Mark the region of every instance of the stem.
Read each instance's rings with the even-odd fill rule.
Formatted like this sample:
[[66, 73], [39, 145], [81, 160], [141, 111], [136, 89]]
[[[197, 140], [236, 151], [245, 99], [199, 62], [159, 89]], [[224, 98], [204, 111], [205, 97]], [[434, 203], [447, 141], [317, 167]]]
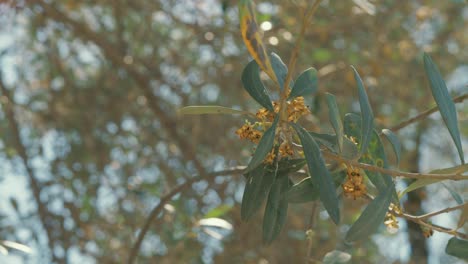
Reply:
[[280, 121], [287, 121], [287, 112], [286, 114], [287, 105], [286, 101], [289, 93], [289, 84], [292, 78], [292, 74], [294, 70], [299, 52], [301, 43], [304, 37], [306, 28], [322, 0], [316, 0], [311, 7], [305, 14], [302, 23], [299, 35], [295, 43], [288, 65], [288, 72], [285, 79], [283, 90], [280, 96]]
[[322, 151], [323, 155], [328, 158], [336, 161], [344, 163], [367, 170], [381, 173], [386, 174], [392, 177], [402, 177], [416, 179], [451, 180], [457, 181], [460, 180], [468, 180], [468, 176], [465, 176], [460, 173], [450, 174], [432, 174], [414, 173], [404, 172], [382, 168], [377, 166], [350, 160], [346, 159], [327, 151]]
[[196, 176], [177, 186], [170, 191], [165, 195], [160, 198], [160, 201], [157, 206], [154, 207], [147, 218], [141, 230], [135, 243], [130, 252], [127, 262], [129, 264], [135, 263], [136, 258], [138, 255], [140, 248], [145, 236], [154, 220], [160, 213], [166, 204], [176, 195], [189, 187], [194, 183], [205, 179], [210, 177], [219, 176], [223, 176], [241, 174], [244, 172], [244, 167], [240, 168], [236, 167], [236, 168], [215, 172], [209, 173], [204, 175], [200, 175]]
[[[431, 114], [438, 111], [439, 110], [438, 106], [434, 107], [423, 112], [422, 112], [416, 116], [408, 119], [390, 128], [391, 131], [395, 132], [411, 124], [421, 120], [425, 118]], [[459, 103], [464, 101], [464, 100], [468, 98], [468, 92], [464, 94], [457, 97], [453, 98], [453, 102], [455, 103]]]
[[441, 210], [430, 213], [416, 217], [417, 218], [421, 220], [423, 220], [440, 214], [445, 213], [446, 213], [460, 209], [465, 207], [468, 206], [468, 203], [466, 203], [452, 207], [449, 207]]

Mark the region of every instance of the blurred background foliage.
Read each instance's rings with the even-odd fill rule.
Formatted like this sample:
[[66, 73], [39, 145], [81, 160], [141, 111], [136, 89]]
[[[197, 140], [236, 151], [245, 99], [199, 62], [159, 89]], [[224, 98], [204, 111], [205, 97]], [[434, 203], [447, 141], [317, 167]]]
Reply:
[[[194, 175], [247, 164], [253, 147], [247, 142], [241, 142], [233, 132], [245, 121], [240, 116], [178, 116], [177, 111], [181, 106], [211, 104], [255, 111], [259, 108], [241, 88], [240, 74], [249, 59], [238, 29], [237, 1], [228, 0], [170, 0], [142, 1], [9, 0], [0, 2], [0, 70], [1, 76], [0, 161], [0, 238], [26, 244], [34, 250], [31, 255], [12, 250], [9, 256], [0, 256], [12, 263], [120, 263], [127, 258], [137, 233], [151, 210], [166, 192]], [[319, 95], [306, 100], [314, 115], [304, 120], [310, 130], [331, 131], [323, 94], [328, 91], [336, 95], [342, 114], [359, 110], [354, 80], [349, 65], [357, 66], [366, 84], [378, 127], [389, 127], [434, 105], [422, 66], [422, 51], [429, 52], [440, 68], [454, 96], [466, 91], [468, 68], [467, 32], [468, 8], [464, 0], [438, 1], [354, 0], [350, 1], [323, 1], [306, 33], [295, 75], [313, 65], [319, 72]], [[352, 263], [416, 263], [457, 261], [442, 252], [448, 236], [437, 234], [426, 240], [417, 226], [402, 224], [398, 234], [391, 234], [384, 230], [367, 241], [352, 245], [344, 245], [343, 237], [350, 223], [357, 218], [364, 202], [343, 200], [344, 219], [339, 227], [333, 226], [321, 207], [311, 204], [291, 206], [285, 230], [271, 246], [261, 245], [261, 214], [246, 224], [240, 220], [240, 204], [244, 183], [243, 176], [216, 177], [194, 184], [172, 200], [153, 224], [143, 243], [138, 263], [304, 263], [308, 254], [312, 260], [321, 260], [326, 253], [337, 248], [353, 255]], [[398, 132], [405, 151], [400, 170], [423, 171], [457, 165], [456, 151], [437, 113], [428, 119]], [[264, 38], [270, 49], [287, 61], [299, 28], [304, 0], [285, 1], [257, 1], [258, 22], [265, 31]], [[409, 213], [417, 214], [455, 204], [448, 191], [439, 185], [412, 193], [403, 200]], [[233, 225], [232, 230], [220, 230], [202, 227], [196, 223], [207, 216], [221, 217]], [[466, 145], [468, 104], [457, 104], [464, 145]], [[456, 225], [458, 212], [434, 219], [447, 226]], [[466, 183], [450, 186], [466, 196]], [[305, 230], [313, 228], [311, 243], [306, 240]]]

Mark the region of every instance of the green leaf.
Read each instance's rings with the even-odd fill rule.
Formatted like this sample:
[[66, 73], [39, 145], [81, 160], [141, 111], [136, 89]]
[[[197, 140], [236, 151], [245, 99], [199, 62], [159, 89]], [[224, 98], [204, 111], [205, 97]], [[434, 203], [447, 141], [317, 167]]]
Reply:
[[259, 65], [253, 60], [247, 64], [242, 73], [241, 79], [245, 90], [249, 93], [252, 98], [269, 111], [274, 112], [274, 109], [270, 98], [260, 78], [259, 71]]
[[269, 166], [272, 171], [276, 171], [277, 169], [277, 174], [288, 174], [300, 170], [306, 163], [305, 159], [283, 159], [278, 162], [278, 168], [271, 166]]
[[224, 215], [229, 212], [232, 208], [232, 206], [231, 205], [223, 204], [221, 205], [216, 207], [212, 209], [205, 214], [203, 218], [215, 218], [220, 217]]
[[356, 81], [358, 89], [360, 107], [361, 111], [361, 117], [362, 121], [361, 126], [360, 153], [362, 154], [366, 152], [370, 139], [373, 129], [373, 122], [374, 116], [362, 81], [356, 69], [352, 66], [351, 66], [354, 72], [354, 77]]
[[287, 67], [281, 59], [276, 53], [272, 52], [270, 56], [270, 59], [272, 67], [276, 75], [278, 82], [278, 84], [281, 90], [284, 88], [284, 84], [288, 71]]
[[337, 147], [337, 140], [336, 135], [326, 134], [318, 133], [310, 131], [307, 132], [315, 139], [317, 143], [326, 147], [331, 151], [336, 153]]
[[462, 208], [461, 212], [457, 225], [457, 229], [458, 229], [464, 226], [468, 218], [468, 204], [467, 204]]
[[319, 147], [311, 135], [303, 128], [295, 123], [290, 123], [296, 131], [301, 141], [306, 161], [307, 161], [309, 172], [316, 174], [312, 178], [314, 185], [318, 186], [320, 193], [320, 198], [325, 208], [333, 221], [338, 225], [340, 216], [339, 212], [338, 201], [334, 184], [321, 153]]
[[448, 242], [445, 251], [448, 255], [450, 255], [463, 259], [468, 259], [468, 240], [464, 240], [456, 238], [457, 237], [452, 237]]
[[340, 153], [342, 152], [343, 146], [343, 126], [336, 101], [335, 96], [329, 93], [326, 93], [326, 98], [329, 110], [329, 118], [338, 140], [338, 145]]
[[314, 93], [318, 90], [318, 81], [317, 72], [315, 68], [309, 68], [300, 74], [298, 78], [296, 80], [290, 93], [289, 98], [290, 99], [300, 96], [310, 95]]
[[310, 177], [307, 177], [298, 183], [292, 186], [285, 194], [286, 200], [290, 203], [302, 203], [314, 201], [318, 199], [319, 195], [319, 189], [313, 183]]
[[351, 255], [348, 253], [342, 251], [334, 250], [330, 252], [329, 252], [324, 256], [323, 260], [323, 264], [337, 264], [346, 263], [350, 261], [351, 259]]
[[382, 133], [387, 139], [391, 144], [395, 154], [397, 160], [397, 164], [399, 164], [400, 159], [401, 155], [401, 145], [399, 140], [395, 133], [388, 129], [384, 129], [383, 128]]
[[278, 116], [277, 116], [271, 126], [264, 134], [261, 139], [249, 164], [246, 169], [246, 172], [248, 172], [255, 168], [262, 163], [264, 159], [271, 150], [272, 150], [275, 136], [276, 128], [278, 121]]
[[366, 208], [361, 215], [351, 227], [346, 235], [345, 240], [351, 242], [363, 239], [367, 237], [377, 231], [378, 227], [382, 224], [384, 220], [393, 195], [393, 187], [391, 186], [384, 192], [379, 194]]
[[349, 159], [353, 160], [359, 157], [359, 150], [357, 145], [349, 139], [347, 137], [343, 137], [343, 146], [341, 156], [347, 159]]
[[289, 186], [289, 178], [285, 175], [277, 175], [277, 176], [270, 191], [265, 209], [263, 221], [263, 239], [264, 243], [269, 244], [278, 236], [286, 221], [288, 205], [288, 203], [283, 194], [288, 190]]
[[275, 178], [275, 174], [267, 172], [266, 166], [262, 165], [256, 168], [250, 172], [246, 174], [247, 182], [244, 191], [241, 207], [241, 219], [244, 221], [248, 221], [258, 210], [267, 196], [273, 184]]
[[449, 192], [454, 200], [460, 205], [464, 203], [463, 198], [452, 188], [446, 184], [442, 182], [441, 183]]
[[[359, 162], [370, 164], [385, 168], [388, 167], [388, 164], [383, 146], [378, 134], [373, 130], [370, 138], [369, 143], [368, 152], [359, 159]], [[352, 113], [347, 113], [344, 118], [344, 130], [345, 134], [349, 137], [359, 138], [361, 133], [360, 129], [361, 125], [361, 118], [359, 115]], [[371, 171], [367, 171], [366, 174], [370, 180], [379, 191], [379, 192], [383, 192], [387, 189], [389, 185], [393, 185], [393, 182], [391, 176]], [[397, 199], [396, 192], [395, 194], [395, 200]]]
[[464, 159], [464, 155], [461, 143], [458, 125], [457, 114], [455, 106], [452, 99], [449, 94], [445, 83], [436, 65], [428, 54], [424, 53], [424, 65], [426, 73], [429, 80], [433, 97], [437, 104], [442, 117], [456, 146], [462, 164], [465, 163]]
[[[419, 179], [410, 184], [403, 192], [401, 192], [399, 196], [402, 197], [407, 193], [426, 186], [432, 184], [442, 181], [444, 180], [440, 179], [429, 179], [425, 178], [423, 179]], [[468, 164], [463, 164], [458, 166], [447, 168], [434, 170], [430, 172], [428, 173], [430, 174], [444, 174], [459, 173], [461, 174], [468, 171]], [[468, 180], [468, 175], [467, 178]]]
[[179, 109], [178, 114], [183, 115], [191, 115], [210, 114], [249, 114], [248, 112], [225, 107], [221, 106], [189, 106]]

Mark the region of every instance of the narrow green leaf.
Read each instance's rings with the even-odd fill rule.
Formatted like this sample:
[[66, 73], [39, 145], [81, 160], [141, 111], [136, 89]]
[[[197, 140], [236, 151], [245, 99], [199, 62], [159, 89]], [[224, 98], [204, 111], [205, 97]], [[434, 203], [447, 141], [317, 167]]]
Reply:
[[246, 174], [247, 182], [244, 191], [241, 207], [241, 219], [244, 221], [248, 221], [258, 210], [267, 196], [270, 190], [275, 178], [275, 174], [267, 172], [266, 166], [261, 165], [256, 168], [250, 172]]
[[[399, 196], [402, 197], [407, 193], [426, 186], [432, 184], [442, 181], [444, 180], [439, 179], [430, 179], [424, 178], [426, 179], [419, 179], [410, 184], [403, 192], [401, 192]], [[428, 173], [431, 174], [444, 174], [459, 173], [461, 174], [468, 171], [468, 164], [465, 164], [457, 166], [448, 168], [434, 170]], [[467, 178], [468, 180], [468, 175]]]
[[290, 188], [285, 194], [286, 200], [290, 203], [304, 203], [313, 201], [318, 199], [319, 195], [319, 191], [318, 187], [314, 185], [310, 177], [306, 177], [308, 178], [305, 178], [301, 181]]
[[442, 117], [456, 146], [462, 164], [465, 163], [464, 159], [464, 155], [460, 138], [456, 109], [452, 99], [449, 94], [448, 90], [440, 72], [439, 71], [436, 65], [428, 54], [424, 53], [424, 66], [426, 73], [429, 80], [433, 97], [437, 104]]
[[278, 166], [277, 168], [272, 166], [270, 166], [272, 171], [276, 171], [277, 169], [277, 174], [288, 174], [300, 170], [306, 163], [305, 159], [283, 159], [278, 162]]
[[[385, 168], [389, 166], [386, 158], [385, 151], [378, 135], [375, 131], [371, 131], [372, 133], [369, 139], [369, 143], [368, 152], [359, 159], [359, 162], [361, 162]], [[360, 138], [361, 133], [360, 129], [361, 125], [361, 118], [359, 115], [352, 113], [347, 113], [344, 118], [344, 131], [347, 136], [355, 138]], [[384, 192], [388, 187], [388, 186], [393, 184], [392, 179], [389, 175], [384, 175], [380, 173], [371, 171], [367, 171], [366, 174], [370, 180], [376, 187], [380, 192]], [[397, 198], [395, 194], [395, 199]], [[360, 145], [360, 142], [357, 143]]]
[[343, 137], [343, 146], [341, 156], [345, 158], [353, 160], [359, 157], [359, 150], [357, 145], [349, 139], [347, 137]]
[[340, 115], [338, 107], [336, 101], [335, 96], [329, 93], [326, 93], [326, 98], [329, 110], [329, 118], [337, 137], [339, 150], [341, 154], [343, 147], [343, 126]]
[[348, 253], [342, 251], [334, 250], [330, 252], [329, 252], [324, 256], [323, 260], [323, 264], [335, 264], [348, 263], [351, 259], [351, 255]]
[[281, 90], [284, 88], [284, 84], [288, 71], [287, 67], [281, 59], [276, 53], [272, 52], [270, 55], [270, 59], [272, 67], [276, 75], [278, 82], [278, 84]]
[[468, 218], [468, 204], [467, 204], [461, 209], [461, 213], [457, 224], [457, 229], [458, 229], [464, 226]]
[[215, 218], [220, 217], [224, 215], [229, 212], [232, 208], [232, 206], [231, 205], [223, 204], [221, 205], [216, 207], [207, 212], [203, 217], [204, 218]]
[[367, 237], [377, 231], [378, 227], [382, 224], [384, 220], [393, 195], [393, 187], [391, 186], [384, 192], [379, 194], [366, 208], [361, 215], [351, 227], [346, 235], [345, 240], [351, 242], [363, 239]]
[[180, 109], [179, 108], [178, 114], [183, 115], [191, 115], [210, 114], [249, 114], [248, 112], [234, 109], [226, 107], [220, 106], [188, 106]]
[[460, 205], [464, 203], [463, 199], [454, 189], [443, 182], [440, 183], [449, 191], [449, 192], [454, 200]]
[[382, 133], [387, 139], [391, 144], [395, 154], [397, 160], [397, 164], [399, 164], [400, 159], [401, 155], [401, 145], [399, 140], [395, 133], [388, 129], [384, 129], [383, 128]]
[[246, 172], [248, 172], [255, 168], [262, 163], [264, 159], [271, 150], [272, 150], [275, 136], [276, 128], [278, 121], [278, 117], [276, 117], [270, 128], [265, 132], [261, 139], [249, 164], [246, 169]]
[[289, 186], [289, 178], [285, 175], [277, 175], [277, 176], [270, 191], [265, 209], [263, 221], [263, 239], [264, 243], [269, 244], [278, 236], [286, 221], [288, 205], [288, 203], [283, 194], [288, 190]]
[[300, 96], [311, 95], [317, 91], [318, 89], [318, 83], [317, 70], [314, 68], [309, 68], [300, 74], [298, 78], [296, 80], [290, 93], [289, 98], [290, 99]]
[[445, 251], [448, 255], [450, 255], [463, 259], [468, 259], [468, 240], [464, 240], [456, 238], [457, 237], [452, 237], [448, 242]]
[[274, 112], [273, 106], [270, 98], [260, 78], [259, 71], [259, 65], [253, 60], [247, 64], [242, 73], [241, 79], [245, 90], [249, 93], [251, 97], [261, 105], [270, 111]]
[[362, 81], [356, 69], [352, 66], [351, 66], [354, 72], [354, 77], [356, 81], [358, 89], [360, 107], [361, 111], [361, 120], [362, 118], [361, 128], [360, 153], [363, 154], [367, 151], [368, 144], [373, 130], [373, 122], [374, 116]]
[[320, 198], [325, 208], [333, 221], [338, 225], [340, 216], [339, 212], [338, 201], [334, 184], [321, 153], [319, 147], [311, 135], [303, 128], [297, 124], [291, 122], [291, 126], [296, 130], [301, 142], [310, 173], [314, 172], [314, 177], [312, 177], [313, 183], [318, 186], [320, 193]]
[[336, 135], [329, 134], [315, 133], [317, 132], [308, 131], [308, 132], [314, 139], [318, 143], [321, 145], [325, 146], [327, 148], [331, 151], [335, 153], [337, 152], [337, 140]]

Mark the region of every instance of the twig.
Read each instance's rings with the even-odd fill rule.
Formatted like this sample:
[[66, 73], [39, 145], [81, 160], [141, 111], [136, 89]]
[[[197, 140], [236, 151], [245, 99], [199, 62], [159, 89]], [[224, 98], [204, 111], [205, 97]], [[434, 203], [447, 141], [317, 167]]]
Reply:
[[465, 207], [468, 206], [468, 203], [466, 203], [452, 207], [449, 207], [441, 210], [430, 213], [416, 217], [417, 218], [421, 220], [422, 220], [441, 214], [446, 213], [460, 209]]
[[350, 160], [346, 159], [327, 151], [322, 151], [323, 155], [327, 158], [367, 170], [382, 173], [388, 175], [392, 177], [402, 177], [416, 179], [423, 179], [452, 180], [456, 181], [461, 180], [468, 180], [468, 176], [465, 176], [460, 173], [450, 174], [432, 174], [414, 173], [404, 172], [382, 168], [377, 166]]
[[[314, 230], [314, 228], [316, 224], [317, 213], [318, 211], [319, 205], [315, 200], [312, 205], [311, 215], [310, 226], [309, 230]], [[312, 237], [308, 237], [307, 249], [307, 253], [306, 258], [308, 264], [309, 261], [312, 257], [312, 251], [313, 241]]]
[[[41, 199], [41, 187], [33, 169], [30, 165], [30, 159], [23, 141], [22, 140], [20, 134], [20, 126], [15, 116], [14, 105], [10, 91], [5, 87], [0, 71], [0, 85], [1, 97], [0, 104], [6, 117], [8, 125], [12, 133], [12, 143], [20, 158], [25, 169], [32, 192], [37, 208], [39, 218], [46, 235], [48, 245], [51, 251], [52, 252], [56, 244], [53, 233], [54, 225], [55, 224], [52, 220], [51, 213], [48, 211], [47, 206]], [[52, 259], [54, 262], [58, 260], [56, 255], [52, 253], [52, 255]]]
[[413, 216], [405, 213], [397, 212], [394, 210], [389, 211], [394, 215], [400, 217], [404, 218], [408, 220], [436, 231], [445, 233], [459, 237], [464, 239], [468, 239], [468, 235], [464, 233], [458, 232], [454, 230], [447, 228], [434, 224], [425, 222], [421, 217], [422, 216]]
[[194, 183], [211, 177], [217, 176], [236, 175], [243, 174], [245, 167], [240, 168], [238, 167], [236, 168], [214, 172], [203, 175], [196, 176], [177, 186], [167, 193], [167, 194], [160, 198], [160, 202], [153, 209], [150, 213], [145, 222], [132, 249], [131, 249], [127, 263], [130, 264], [134, 263], [137, 256], [140, 248], [145, 236], [154, 220], [155, 217], [157, 217], [164, 207], [164, 205], [170, 201], [175, 195], [181, 192], [185, 189], [189, 187]]
[[[425, 118], [431, 114], [438, 111], [439, 110], [438, 106], [434, 107], [423, 112], [422, 112], [414, 117], [408, 119], [390, 128], [391, 131], [395, 132], [409, 125]], [[464, 101], [464, 100], [468, 98], [468, 92], [464, 94], [457, 97], [453, 98], [453, 102], [455, 103], [459, 103]]]

